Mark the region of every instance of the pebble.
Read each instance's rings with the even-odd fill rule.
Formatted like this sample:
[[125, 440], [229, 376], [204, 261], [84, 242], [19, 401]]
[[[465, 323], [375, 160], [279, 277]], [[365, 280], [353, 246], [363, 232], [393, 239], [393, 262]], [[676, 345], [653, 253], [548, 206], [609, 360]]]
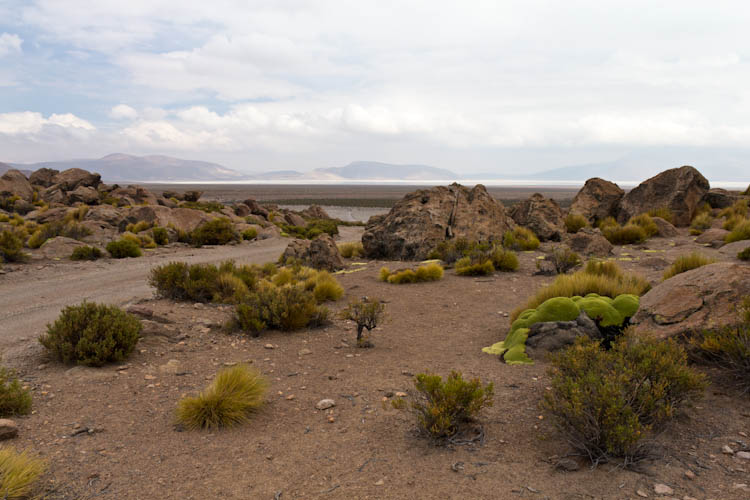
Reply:
[[694, 472], [690, 470], [686, 470], [688, 471], [685, 471], [685, 477], [692, 480], [693, 478], [694, 480], [696, 476]]
[[291, 395], [286, 396], [286, 400], [294, 400], [296, 396], [293, 394], [289, 394]]
[[270, 344], [265, 344], [264, 347], [266, 349], [273, 349], [275, 348], [274, 345], [269, 343]]
[[555, 469], [571, 472], [579, 470], [579, 464], [575, 460], [568, 458], [559, 459], [555, 465]]
[[654, 486], [654, 490], [656, 494], [663, 495], [670, 495], [674, 493], [673, 489], [667, 485], [662, 483], [656, 483]]
[[316, 408], [319, 410], [325, 410], [333, 407], [336, 406], [335, 401], [331, 399], [323, 399], [316, 403]]
[[648, 494], [644, 491], [639, 489], [636, 492], [637, 495], [644, 498], [648, 498]]
[[7, 419], [0, 419], [0, 440], [3, 440], [15, 438], [18, 434], [18, 428], [16, 424], [13, 420]]
[[334, 423], [335, 421], [335, 417], [331, 416], [328, 417], [328, 422], [330, 423]]
[[735, 456], [741, 459], [750, 460], [750, 452], [744, 451], [740, 451], [736, 453]]
[[145, 376], [144, 374], [144, 379], [147, 380], [153, 380], [157, 378], [153, 375], [147, 374]]
[[312, 351], [309, 349], [305, 348], [298, 351], [298, 355], [301, 356], [312, 354]]
[[381, 479], [379, 480], [378, 481], [374, 483], [377, 486], [381, 486], [385, 484], [384, 480]]
[[403, 392], [396, 392], [395, 395], [397, 397], [402, 397], [400, 398], [407, 397], [407, 393]]
[[729, 445], [724, 445], [721, 450], [723, 454], [732, 455], [734, 454], [734, 452], [731, 447], [727, 446]]

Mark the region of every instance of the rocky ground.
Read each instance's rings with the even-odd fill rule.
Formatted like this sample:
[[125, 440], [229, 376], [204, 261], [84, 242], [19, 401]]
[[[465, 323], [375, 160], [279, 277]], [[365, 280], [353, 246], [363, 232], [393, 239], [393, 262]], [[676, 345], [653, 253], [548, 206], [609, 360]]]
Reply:
[[[236, 498], [531, 498], [547, 499], [644, 498], [749, 499], [750, 461], [728, 453], [750, 446], [750, 400], [721, 385], [712, 385], [703, 401], [685, 412], [665, 434], [659, 436], [654, 458], [629, 471], [606, 463], [593, 470], [579, 457], [570, 457], [565, 471], [554, 466], [569, 450], [537, 407], [548, 383], [544, 359], [531, 366], [507, 366], [480, 349], [503, 338], [509, 327], [508, 313], [553, 277], [534, 275], [540, 251], [520, 253], [520, 270], [487, 278], [460, 278], [449, 270], [440, 282], [397, 286], [376, 281], [382, 264], [397, 270], [403, 263], [382, 261], [347, 261], [347, 273], [337, 275], [347, 294], [331, 308], [339, 311], [347, 301], [365, 295], [386, 300], [388, 319], [373, 335], [374, 349], [355, 348], [353, 324], [337, 319], [327, 327], [290, 333], [269, 331], [256, 338], [226, 334], [219, 326], [232, 314], [227, 306], [179, 303], [142, 297], [136, 308], [150, 317], [137, 351], [125, 365], [92, 369], [64, 366], [48, 360], [34, 341], [39, 327], [24, 330], [26, 348], [6, 360], [34, 390], [34, 414], [17, 419], [21, 434], [12, 443], [47, 458], [50, 468], [43, 481], [50, 498], [175, 499]], [[484, 413], [484, 442], [470, 445], [437, 448], [415, 434], [413, 416], [387, 404], [396, 393], [411, 389], [413, 374], [427, 371], [447, 375], [452, 369], [495, 383], [495, 405]], [[247, 426], [219, 432], [184, 432], [174, 426], [174, 409], [181, 396], [201, 390], [221, 367], [241, 362], [258, 367], [272, 382], [267, 405]], [[733, 256], [697, 243], [681, 228], [673, 238], [653, 238], [644, 245], [616, 247], [611, 259], [657, 283], [664, 268], [678, 256], [696, 249], [720, 260], [737, 262]], [[22, 280], [32, 286], [55, 274], [74, 276], [99, 263], [82, 264], [79, 270], [69, 263], [49, 261], [26, 267]], [[317, 401], [331, 397], [337, 405], [327, 411], [316, 410]], [[0, 290], [13, 283], [15, 271], [0, 277]], [[89, 290], [92, 300], [105, 291], [103, 284]], [[213, 248], [194, 252], [210, 254]]]

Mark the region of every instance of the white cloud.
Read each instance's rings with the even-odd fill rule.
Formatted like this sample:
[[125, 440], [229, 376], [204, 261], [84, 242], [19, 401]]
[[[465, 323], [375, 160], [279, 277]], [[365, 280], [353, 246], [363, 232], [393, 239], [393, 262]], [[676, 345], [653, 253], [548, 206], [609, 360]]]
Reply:
[[125, 104], [120, 104], [113, 107], [110, 111], [109, 116], [115, 119], [124, 119], [133, 120], [138, 117], [138, 112], [133, 108]]
[[0, 113], [0, 134], [13, 135], [31, 135], [43, 133], [50, 128], [56, 128], [65, 129], [71, 131], [94, 131], [95, 127], [89, 122], [70, 113], [62, 114], [52, 114], [46, 119], [41, 113], [36, 112], [26, 111], [24, 112]]
[[22, 44], [23, 40], [17, 35], [3, 32], [5, 33], [0, 34], [0, 57], [3, 57], [11, 53], [20, 53], [22, 50]]

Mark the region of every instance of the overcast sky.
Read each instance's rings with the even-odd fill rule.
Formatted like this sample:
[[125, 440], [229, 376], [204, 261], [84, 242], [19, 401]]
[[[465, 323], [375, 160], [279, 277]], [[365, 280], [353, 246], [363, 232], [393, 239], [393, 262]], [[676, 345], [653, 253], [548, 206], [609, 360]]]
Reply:
[[99, 0], [0, 0], [0, 161], [23, 162], [101, 156], [114, 152], [167, 154], [186, 158], [210, 160], [247, 172], [292, 168], [299, 170], [342, 165], [354, 160], [428, 164], [460, 171], [532, 171], [616, 158], [640, 149], [665, 146], [733, 150], [750, 146], [750, 5], [745, 1], [465, 1], [397, 1]]

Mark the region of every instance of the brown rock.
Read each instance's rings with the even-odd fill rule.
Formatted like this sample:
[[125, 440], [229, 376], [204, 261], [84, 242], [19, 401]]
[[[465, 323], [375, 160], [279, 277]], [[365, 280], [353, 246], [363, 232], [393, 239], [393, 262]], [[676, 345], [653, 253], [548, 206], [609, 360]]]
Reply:
[[234, 206], [234, 214], [240, 217], [245, 217], [252, 214], [251, 213], [250, 209], [246, 204], [242, 203], [240, 203]]
[[689, 165], [667, 170], [645, 181], [625, 195], [620, 202], [617, 217], [619, 222], [624, 223], [630, 218], [653, 209], [666, 208], [670, 209], [674, 215], [673, 223], [677, 226], [688, 226], [692, 219], [702, 199], [709, 189], [709, 182], [699, 171]]
[[63, 171], [55, 175], [52, 180], [54, 185], [64, 192], [72, 191], [81, 186], [96, 188], [101, 184], [101, 178], [99, 174], [89, 172], [85, 170], [77, 168], [72, 168]]
[[674, 225], [673, 225], [668, 221], [660, 217], [652, 217], [652, 219], [656, 225], [658, 229], [657, 235], [660, 237], [669, 238], [676, 237], [678, 234], [678, 232]]
[[246, 199], [243, 203], [249, 207], [251, 214], [263, 217], [265, 219], [267, 219], [269, 215], [269, 211], [265, 208], [258, 204], [256, 200], [250, 199]]
[[54, 178], [59, 172], [58, 170], [47, 168], [40, 168], [32, 173], [29, 177], [29, 181], [32, 185], [39, 186], [48, 187], [54, 185]]
[[581, 215], [587, 218], [590, 223], [594, 224], [598, 221], [610, 216], [616, 217], [619, 203], [624, 195], [624, 191], [616, 184], [599, 178], [590, 178], [584, 185], [574, 198], [570, 208], [569, 212]]
[[333, 239], [327, 234], [323, 234], [311, 241], [307, 240], [295, 239], [291, 241], [283, 253], [282, 258], [284, 260], [291, 258], [299, 260], [313, 268], [334, 271], [345, 267], [339, 251]]
[[181, 208], [171, 209], [163, 206], [155, 205], [150, 205], [131, 208], [128, 212], [126, 218], [128, 222], [135, 222], [142, 221], [153, 222], [160, 226], [165, 227], [171, 224], [175, 229], [188, 232], [192, 231], [200, 225], [212, 219], [212, 217], [202, 211], [188, 208]]
[[723, 209], [732, 205], [742, 197], [737, 194], [720, 188], [712, 188], [707, 192], [705, 193], [700, 203], [708, 203], [713, 208]]
[[18, 434], [18, 428], [16, 424], [13, 420], [7, 419], [0, 419], [0, 440], [5, 440], [15, 438]]
[[294, 226], [304, 227], [308, 225], [304, 218], [299, 215], [295, 213], [290, 212], [285, 214], [284, 213], [284, 218], [287, 224]]
[[424, 259], [431, 250], [441, 241], [459, 237], [474, 241], [500, 240], [506, 231], [513, 228], [516, 224], [506, 214], [503, 206], [488, 193], [483, 185], [477, 185], [472, 189], [456, 184], [445, 186], [419, 190], [408, 194], [393, 207], [387, 215], [370, 218], [362, 237], [362, 241], [366, 254], [372, 258], [385, 258], [403, 260]]
[[68, 203], [71, 204], [79, 202], [89, 205], [99, 204], [99, 194], [97, 190], [93, 188], [85, 186], [80, 186], [68, 193], [67, 198]]
[[277, 226], [273, 225], [269, 225], [269, 226], [262, 229], [258, 231], [258, 240], [262, 240], [274, 238], [279, 238], [281, 235], [280, 230]]
[[126, 187], [119, 187], [111, 191], [109, 195], [114, 198], [119, 200], [120, 204], [125, 205], [159, 205], [156, 196], [147, 189], [141, 186], [134, 185], [130, 185]]
[[64, 219], [69, 210], [69, 207], [57, 207], [44, 210], [36, 210], [26, 215], [26, 219], [30, 221], [36, 222], [39, 224], [43, 224], [55, 221], [60, 221]]
[[581, 228], [576, 234], [565, 234], [565, 243], [574, 251], [580, 254], [588, 256], [597, 256], [601, 257], [611, 255], [613, 246], [601, 233], [600, 229], [588, 228]]
[[304, 217], [318, 219], [332, 219], [323, 208], [318, 205], [311, 205], [299, 213]]
[[750, 240], [742, 240], [740, 241], [734, 242], [723, 245], [719, 250], [719, 253], [730, 256], [736, 259], [738, 253], [744, 250], [750, 246]]
[[102, 222], [119, 229], [124, 230], [127, 223], [124, 213], [127, 209], [119, 209], [109, 205], [97, 205], [89, 208], [84, 218], [85, 221], [95, 221]]
[[728, 262], [722, 262], [704, 266], [675, 276], [657, 285], [641, 297], [639, 310], [632, 320], [638, 331], [651, 332], [661, 339], [694, 330], [731, 324], [737, 321], [736, 304], [745, 296], [750, 295], [750, 266]]
[[696, 238], [695, 242], [702, 244], [709, 244], [712, 246], [718, 247], [724, 245], [724, 240], [729, 231], [719, 228], [713, 228], [705, 231]]
[[40, 248], [40, 253], [45, 257], [49, 259], [59, 258], [61, 259], [70, 257], [75, 248], [86, 245], [83, 242], [70, 238], [59, 236], [47, 240]]
[[183, 195], [183, 197], [184, 201], [193, 202], [197, 202], [200, 198], [204, 192], [192, 190], [194, 191], [186, 191]]
[[58, 204], [64, 204], [67, 202], [65, 192], [56, 185], [52, 186], [41, 193], [41, 198], [46, 202], [51, 205]]
[[532, 230], [537, 237], [542, 241], [560, 241], [562, 236], [565, 232], [563, 213], [558, 204], [555, 200], [545, 197], [539, 193], [534, 193], [531, 197], [513, 206], [510, 212], [511, 218], [518, 224], [526, 227]]
[[0, 197], [4, 197], [17, 196], [28, 202], [32, 202], [34, 190], [31, 184], [23, 173], [16, 169], [10, 169], [3, 174], [0, 178]]

